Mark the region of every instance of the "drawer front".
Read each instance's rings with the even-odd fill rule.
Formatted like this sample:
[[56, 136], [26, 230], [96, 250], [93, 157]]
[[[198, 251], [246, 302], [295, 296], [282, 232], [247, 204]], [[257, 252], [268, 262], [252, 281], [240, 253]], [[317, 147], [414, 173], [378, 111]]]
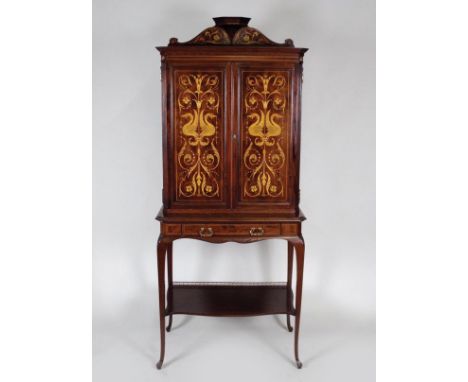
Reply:
[[184, 236], [205, 237], [230, 236], [242, 236], [253, 237], [272, 236], [276, 236], [281, 234], [280, 224], [254, 224], [187, 224], [182, 226], [182, 233]]

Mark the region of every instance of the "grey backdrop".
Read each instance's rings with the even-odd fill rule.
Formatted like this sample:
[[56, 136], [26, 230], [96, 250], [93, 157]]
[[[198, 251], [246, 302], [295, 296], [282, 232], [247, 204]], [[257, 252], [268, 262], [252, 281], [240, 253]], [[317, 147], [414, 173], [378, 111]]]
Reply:
[[[167, 380], [219, 380], [221, 371], [229, 370], [224, 380], [246, 379], [247, 372], [273, 380], [317, 378], [321, 381], [374, 381], [375, 372], [375, 3], [367, 0], [239, 1], [206, 1], [94, 0], [93, 15], [93, 347], [94, 381]], [[155, 245], [160, 228], [154, 218], [161, 204], [162, 172], [159, 54], [153, 47], [167, 44], [170, 37], [188, 40], [212, 23], [211, 17], [228, 15], [252, 17], [250, 24], [278, 42], [291, 37], [297, 47], [309, 47], [304, 60], [302, 132], [301, 206], [308, 219], [302, 226], [306, 243], [301, 350], [304, 368], [298, 372], [292, 365], [292, 335], [284, 330], [284, 317], [228, 319], [175, 317], [175, 331], [167, 336], [166, 367], [158, 372], [153, 365], [158, 357], [157, 301]], [[279, 281], [286, 277], [286, 244], [278, 240], [249, 245], [229, 244], [218, 246], [186, 240], [175, 242], [174, 279], [179, 281], [202, 280]]]

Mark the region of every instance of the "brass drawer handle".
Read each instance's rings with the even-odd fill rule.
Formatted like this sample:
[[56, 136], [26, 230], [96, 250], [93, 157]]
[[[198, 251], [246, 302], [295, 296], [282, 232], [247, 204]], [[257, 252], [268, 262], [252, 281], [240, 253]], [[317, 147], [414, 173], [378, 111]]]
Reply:
[[264, 231], [263, 227], [255, 227], [250, 229], [250, 235], [253, 236], [263, 236], [264, 232]]
[[200, 228], [200, 236], [203, 237], [209, 237], [213, 236], [213, 229], [211, 227], [205, 228], [207, 227], [204, 227]]

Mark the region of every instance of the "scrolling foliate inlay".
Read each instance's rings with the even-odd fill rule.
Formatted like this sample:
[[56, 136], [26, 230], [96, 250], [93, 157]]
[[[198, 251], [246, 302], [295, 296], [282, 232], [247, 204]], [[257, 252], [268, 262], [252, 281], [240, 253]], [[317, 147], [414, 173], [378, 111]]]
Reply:
[[287, 177], [286, 155], [284, 147], [287, 147], [288, 77], [286, 73], [244, 72], [243, 115], [244, 121], [243, 158], [243, 198], [259, 198], [263, 197], [282, 198], [286, 197]]
[[177, 76], [176, 96], [178, 117], [177, 158], [177, 197], [182, 198], [194, 198], [198, 197], [215, 198], [220, 196], [220, 172], [221, 158], [219, 153], [221, 142], [219, 134], [219, 121], [221, 117], [221, 98], [220, 94], [221, 78], [221, 73], [193, 73], [179, 72]]
[[218, 45], [229, 44], [230, 40], [229, 36], [225, 30], [219, 27], [211, 27], [206, 29], [193, 39], [186, 44], [214, 44]]

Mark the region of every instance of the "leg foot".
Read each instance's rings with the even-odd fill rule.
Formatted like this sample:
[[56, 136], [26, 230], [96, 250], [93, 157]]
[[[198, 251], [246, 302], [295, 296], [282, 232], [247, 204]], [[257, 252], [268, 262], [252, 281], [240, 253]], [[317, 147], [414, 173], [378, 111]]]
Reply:
[[296, 365], [298, 369], [301, 369], [302, 367], [302, 362], [298, 361], [296, 361]]
[[170, 332], [172, 324], [172, 313], [169, 317], [169, 322], [167, 328], [166, 326], [166, 331], [169, 332]]
[[290, 320], [290, 316], [288, 313], [287, 318], [287, 328], [289, 332], [292, 332], [293, 331], [293, 327], [291, 325]]
[[162, 367], [163, 361], [163, 360], [161, 360], [157, 362], [156, 367], [159, 371]]

